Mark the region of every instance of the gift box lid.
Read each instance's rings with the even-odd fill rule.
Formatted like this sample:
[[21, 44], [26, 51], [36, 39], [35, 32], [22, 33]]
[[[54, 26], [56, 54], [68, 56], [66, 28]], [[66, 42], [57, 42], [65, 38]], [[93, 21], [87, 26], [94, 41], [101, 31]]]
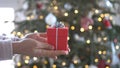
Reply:
[[[64, 37], [68, 36], [68, 27], [60, 28], [56, 28], [50, 27], [48, 28], [47, 29], [47, 36], [56, 36], [57, 33], [58, 35], [59, 36], [66, 36]], [[56, 33], [56, 31], [57, 31], [57, 32]]]

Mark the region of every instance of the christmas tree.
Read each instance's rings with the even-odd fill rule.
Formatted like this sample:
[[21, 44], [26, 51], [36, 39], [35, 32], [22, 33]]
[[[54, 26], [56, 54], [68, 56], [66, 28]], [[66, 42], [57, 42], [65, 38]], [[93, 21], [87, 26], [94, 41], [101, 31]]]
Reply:
[[[96, 67], [100, 68], [104, 67], [109, 68], [113, 66], [120, 65], [116, 63], [120, 61], [115, 61], [114, 60], [114, 59], [118, 59], [120, 35], [119, 36], [120, 31], [119, 30], [120, 28], [118, 24], [115, 19], [116, 19], [116, 15], [120, 12], [118, 8], [115, 8], [118, 6], [119, 8], [119, 1], [109, 0], [62, 0], [25, 0], [22, 8], [16, 11], [16, 18], [15, 23], [17, 27], [16, 28], [12, 33], [13, 34], [21, 38], [22, 37], [26, 34], [32, 32], [46, 32], [46, 30], [48, 26], [48, 24], [46, 24], [46, 21], [50, 21], [52, 24], [52, 22], [56, 17], [58, 22], [61, 22], [65, 24], [65, 26], [69, 27], [69, 32], [68, 43], [71, 50], [68, 56], [58, 56], [60, 57], [56, 60], [51, 59], [49, 58], [43, 57], [37, 58], [39, 57], [21, 56], [20, 54], [19, 60], [16, 61], [16, 68], [22, 68], [26, 67], [31, 68], [89, 68], [96, 68]], [[46, 16], [50, 16], [50, 18], [49, 20], [45, 20]], [[51, 16], [49, 15], [52, 14]], [[112, 57], [115, 56], [114, 58]], [[115, 48], [116, 46], [116, 50]]]

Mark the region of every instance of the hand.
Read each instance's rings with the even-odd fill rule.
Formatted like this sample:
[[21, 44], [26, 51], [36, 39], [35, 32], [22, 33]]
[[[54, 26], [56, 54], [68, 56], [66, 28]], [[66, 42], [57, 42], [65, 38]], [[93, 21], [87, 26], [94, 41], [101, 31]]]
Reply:
[[30, 56], [43, 57], [50, 57], [55, 59], [58, 57], [56, 56], [62, 55], [66, 55], [66, 52], [65, 51], [61, 51], [57, 50], [56, 51], [52, 49], [54, 48], [50, 45], [46, 43], [36, 41], [36, 40], [28, 38], [29, 39], [25, 39], [19, 42], [14, 42], [13, 45], [13, 50], [14, 54], [21, 54]]
[[[30, 38], [34, 39], [38, 41], [47, 43], [47, 34], [45, 33], [30, 33], [26, 35], [25, 38]], [[68, 44], [67, 46], [68, 50], [67, 48], [68, 51], [65, 52], [70, 52], [70, 49]]]

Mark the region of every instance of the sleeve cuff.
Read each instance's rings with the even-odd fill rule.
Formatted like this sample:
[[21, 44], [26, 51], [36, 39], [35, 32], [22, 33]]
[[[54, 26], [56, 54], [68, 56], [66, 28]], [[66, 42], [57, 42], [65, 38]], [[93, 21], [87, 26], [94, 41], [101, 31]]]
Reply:
[[12, 59], [13, 54], [12, 41], [9, 39], [5, 40], [0, 40], [0, 60], [5, 60]]

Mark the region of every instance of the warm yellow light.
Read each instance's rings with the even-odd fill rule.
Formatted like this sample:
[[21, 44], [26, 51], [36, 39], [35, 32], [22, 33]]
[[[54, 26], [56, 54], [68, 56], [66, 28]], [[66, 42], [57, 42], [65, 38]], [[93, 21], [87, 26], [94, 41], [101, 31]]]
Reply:
[[15, 35], [16, 35], [16, 31], [13, 31], [12, 34]]
[[36, 31], [35, 29], [34, 33], [38, 33], [37, 29]]
[[102, 54], [102, 51], [98, 51], [98, 54]]
[[52, 68], [56, 68], [56, 66], [57, 65], [53, 64]]
[[97, 41], [98, 39], [98, 42], [100, 42], [102, 41], [102, 38], [98, 37]]
[[113, 20], [113, 18], [114, 17], [110, 16], [110, 20]]
[[40, 15], [39, 18], [42, 19], [45, 17], [42, 15]]
[[87, 40], [86, 43], [89, 44], [92, 42], [89, 40]]
[[30, 56], [27, 56], [25, 57], [27, 61], [28, 60], [30, 59]]
[[32, 17], [27, 17], [27, 20], [30, 20], [31, 18]]
[[65, 66], [66, 64], [66, 62], [62, 62], [62, 66]]
[[17, 66], [20, 67], [21, 66], [21, 62], [17, 62]]
[[84, 28], [80, 28], [80, 31], [83, 32], [85, 31]]
[[54, 6], [54, 9], [57, 10], [58, 8], [58, 6]]
[[93, 28], [92, 25], [89, 25], [89, 29], [91, 30]]
[[106, 37], [104, 37], [103, 40], [105, 41], [109, 38]]
[[27, 64], [29, 63], [29, 60], [27, 60], [23, 61]]
[[45, 59], [44, 64], [48, 64], [48, 61], [46, 60]]
[[21, 34], [21, 32], [17, 32], [17, 35], [20, 36]]
[[100, 23], [102, 20], [102, 18], [99, 17], [98, 20]]
[[107, 52], [105, 51], [103, 51], [104, 56]]
[[34, 65], [33, 68], [38, 68], [37, 65]]
[[96, 8], [95, 13], [99, 13], [99, 9], [98, 11]]
[[120, 48], [119, 45], [116, 45], [116, 49], [118, 50]]
[[67, 40], [70, 40], [70, 37], [68, 35]]
[[97, 63], [99, 60], [97, 57], [94, 61]]
[[101, 14], [100, 17], [104, 18], [104, 14]]
[[78, 64], [78, 60], [74, 60], [73, 62], [74, 64]]
[[96, 29], [101, 30], [102, 29], [101, 26], [97, 26], [99, 27]]
[[89, 66], [87, 65], [85, 65], [85, 68], [89, 68]]
[[108, 58], [107, 63], [111, 63], [111, 60], [109, 59]]
[[31, 15], [31, 19], [35, 18], [34, 17], [34, 15]]
[[74, 10], [74, 12], [76, 15], [79, 11], [78, 10]]
[[39, 59], [37, 57], [33, 57], [33, 60], [36, 61]]
[[111, 68], [108, 66], [104, 67], [107, 68]]
[[75, 26], [71, 26], [71, 30], [75, 30]]
[[50, 25], [46, 25], [46, 28], [50, 27], [48, 26]]
[[64, 12], [64, 16], [68, 16], [68, 15], [67, 11], [65, 14]]
[[111, 15], [107, 13], [106, 12], [105, 17], [109, 17]]

